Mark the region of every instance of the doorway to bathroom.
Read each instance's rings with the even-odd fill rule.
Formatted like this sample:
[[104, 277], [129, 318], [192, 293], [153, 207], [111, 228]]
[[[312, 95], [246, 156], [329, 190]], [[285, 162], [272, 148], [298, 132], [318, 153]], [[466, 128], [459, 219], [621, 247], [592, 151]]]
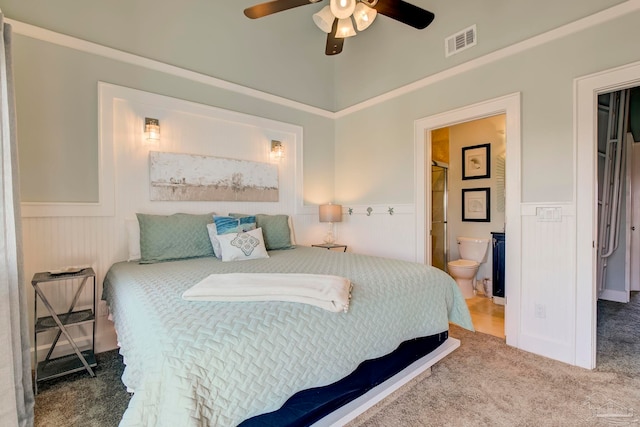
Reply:
[[[464, 288], [470, 286], [468, 277], [472, 277], [473, 288], [463, 289], [476, 331], [504, 338], [504, 260], [499, 259], [496, 239], [503, 239], [505, 226], [505, 175], [506, 147], [505, 136], [506, 114], [499, 114], [431, 130], [431, 191], [429, 203], [431, 211], [431, 222], [428, 236], [431, 243], [431, 265], [449, 273]], [[455, 267], [447, 268], [450, 262], [463, 259], [457, 239], [461, 237], [476, 239], [480, 241], [478, 259], [465, 259], [462, 263], [476, 263], [475, 267], [465, 268]], [[496, 284], [502, 288], [494, 290], [493, 283], [497, 279]], [[459, 275], [462, 271], [464, 279]], [[461, 263], [456, 261], [452, 265]]]
[[[522, 258], [521, 235], [522, 231], [521, 206], [521, 94], [517, 92], [511, 94], [487, 100], [416, 120], [415, 125], [415, 172], [416, 246], [416, 261], [432, 265], [432, 249], [429, 234], [431, 223], [431, 177], [432, 131], [438, 129], [493, 116], [505, 114], [505, 184], [505, 239], [506, 257], [504, 281], [505, 285], [504, 329], [506, 344], [520, 349], [521, 310], [521, 282]], [[453, 161], [461, 162], [461, 153], [451, 157], [448, 170], [449, 182], [454, 174]], [[449, 184], [448, 201], [461, 198], [461, 194], [454, 195]], [[448, 220], [448, 241], [451, 241], [451, 228]], [[457, 215], [448, 209], [447, 217], [452, 218]]]

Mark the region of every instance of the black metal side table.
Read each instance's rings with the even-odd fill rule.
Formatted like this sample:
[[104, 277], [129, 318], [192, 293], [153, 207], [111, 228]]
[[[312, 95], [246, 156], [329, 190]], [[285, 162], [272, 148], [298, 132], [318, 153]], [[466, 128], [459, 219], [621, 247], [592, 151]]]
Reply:
[[[35, 290], [34, 307], [34, 349], [36, 365], [34, 386], [36, 395], [38, 382], [79, 371], [85, 370], [94, 378], [95, 374], [92, 368], [97, 366], [94, 352], [95, 346], [96, 282], [96, 275], [92, 267], [75, 269], [71, 268], [54, 272], [39, 272], [34, 275], [31, 283]], [[63, 285], [62, 281], [75, 281], [81, 280], [67, 312], [58, 314], [50, 304], [43, 290], [41, 285], [48, 282], [52, 282], [58, 286]], [[91, 348], [81, 351], [68, 331], [68, 327], [91, 323], [92, 329]], [[37, 338], [40, 333], [57, 329], [57, 333], [44, 360], [38, 362], [38, 349]], [[90, 279], [93, 286], [92, 309], [75, 310], [75, 307], [86, 284]], [[60, 357], [50, 358], [60, 338], [63, 334], [74, 352]], [[38, 317], [38, 296], [47, 310], [50, 316]]]
[[313, 247], [324, 248], [329, 250], [337, 248], [342, 248], [345, 253], [347, 249], [347, 245], [328, 243], [323, 243], [321, 244], [312, 244], [311, 246]]

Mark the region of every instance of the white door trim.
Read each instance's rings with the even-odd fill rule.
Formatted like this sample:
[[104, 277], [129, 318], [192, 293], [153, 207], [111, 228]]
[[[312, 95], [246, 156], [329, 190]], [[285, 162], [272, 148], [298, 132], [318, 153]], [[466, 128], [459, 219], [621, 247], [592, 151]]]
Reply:
[[590, 369], [596, 368], [596, 345], [597, 319], [596, 308], [597, 298], [595, 270], [596, 266], [597, 222], [597, 168], [596, 155], [597, 133], [597, 98], [599, 94], [628, 88], [640, 85], [640, 61], [620, 67], [574, 79], [574, 148], [576, 168], [574, 201], [576, 201], [576, 302], [576, 350], [575, 365]]
[[431, 187], [431, 177], [426, 166], [431, 164], [431, 130], [492, 116], [499, 114], [506, 114], [506, 178], [505, 231], [507, 249], [507, 258], [505, 279], [508, 284], [506, 288], [505, 331], [507, 344], [517, 347], [520, 329], [521, 283], [521, 222], [520, 215], [521, 193], [521, 97], [519, 92], [501, 97], [420, 119], [414, 122], [415, 158], [415, 172], [416, 240], [416, 262], [428, 263], [431, 258], [427, 235], [431, 221], [431, 213], [427, 206], [426, 189]]

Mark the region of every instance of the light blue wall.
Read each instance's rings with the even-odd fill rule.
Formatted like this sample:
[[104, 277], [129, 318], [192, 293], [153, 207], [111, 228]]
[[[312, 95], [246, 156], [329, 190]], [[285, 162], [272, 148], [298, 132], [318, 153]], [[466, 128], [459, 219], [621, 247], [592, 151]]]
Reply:
[[[412, 3], [433, 11], [436, 17], [431, 25], [423, 30], [417, 30], [380, 15], [368, 30], [357, 36], [346, 40], [343, 54], [337, 59], [335, 84], [336, 106], [338, 110], [476, 58], [608, 8], [624, 1], [620, 0], [591, 0], [569, 1], [545, 0], [534, 1], [526, 0], [485, 0], [481, 1], [453, 0], [435, 2], [413, 0]], [[477, 26], [477, 45], [450, 57], [445, 58], [444, 39], [474, 24]]]
[[93, 202], [98, 200], [97, 173], [97, 155], [98, 139], [97, 82], [102, 81], [298, 125], [304, 127], [304, 197], [311, 200], [331, 200], [333, 192], [333, 120], [319, 116], [170, 75], [26, 37], [15, 35], [13, 48], [16, 89], [22, 200], [26, 202]]
[[[522, 93], [522, 193], [524, 201], [565, 201], [573, 198], [573, 78], [640, 59], [635, 40], [639, 39], [638, 12], [492, 63], [338, 119], [327, 118], [192, 81], [18, 35], [14, 47], [22, 194], [25, 201], [95, 201], [97, 197], [97, 109], [96, 85], [99, 80], [304, 126], [304, 191], [306, 200], [334, 200], [349, 204], [412, 203], [414, 195], [413, 120], [517, 91]], [[191, 0], [176, 7], [174, 2], [145, 0], [108, 2], [34, 1], [5, 0], [1, 8], [7, 17], [179, 66], [329, 110], [369, 98], [522, 39], [616, 4], [621, 0], [589, 0], [566, 3], [491, 0], [481, 6], [460, 0], [436, 5], [437, 18], [430, 30], [416, 37], [415, 30], [383, 17], [364, 34], [346, 41], [344, 53], [335, 58], [323, 55], [324, 35], [308, 28], [311, 13], [323, 5], [310, 5], [258, 20], [248, 20], [241, 10], [257, 2], [250, 0], [208, 3]], [[443, 37], [474, 23], [479, 25], [479, 45], [448, 60], [442, 58]]]
[[39, 0], [3, 0], [1, 6], [6, 17], [64, 34], [145, 57], [302, 102], [328, 109], [333, 109], [333, 61], [324, 55], [326, 35], [319, 30], [308, 31], [315, 27], [310, 16], [323, 5], [309, 5], [256, 20], [247, 19], [243, 13], [244, 8], [260, 2], [251, 0], [183, 0], [179, 2], [172, 0], [115, 0], [111, 1]]
[[623, 17], [483, 66], [354, 113], [339, 119], [336, 126], [336, 200], [345, 204], [372, 203], [413, 203], [414, 195], [414, 120], [511, 93], [522, 92], [522, 201], [573, 201], [574, 184], [573, 131], [573, 80], [577, 77], [640, 60], [637, 42], [640, 38], [639, 11]]

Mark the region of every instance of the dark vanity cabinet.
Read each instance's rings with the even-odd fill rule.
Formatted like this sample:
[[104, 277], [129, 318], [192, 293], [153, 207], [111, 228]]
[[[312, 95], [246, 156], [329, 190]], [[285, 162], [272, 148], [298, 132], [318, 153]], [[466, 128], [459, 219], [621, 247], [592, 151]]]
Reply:
[[493, 286], [492, 293], [494, 297], [505, 298], [505, 232], [492, 232], [492, 282]]

